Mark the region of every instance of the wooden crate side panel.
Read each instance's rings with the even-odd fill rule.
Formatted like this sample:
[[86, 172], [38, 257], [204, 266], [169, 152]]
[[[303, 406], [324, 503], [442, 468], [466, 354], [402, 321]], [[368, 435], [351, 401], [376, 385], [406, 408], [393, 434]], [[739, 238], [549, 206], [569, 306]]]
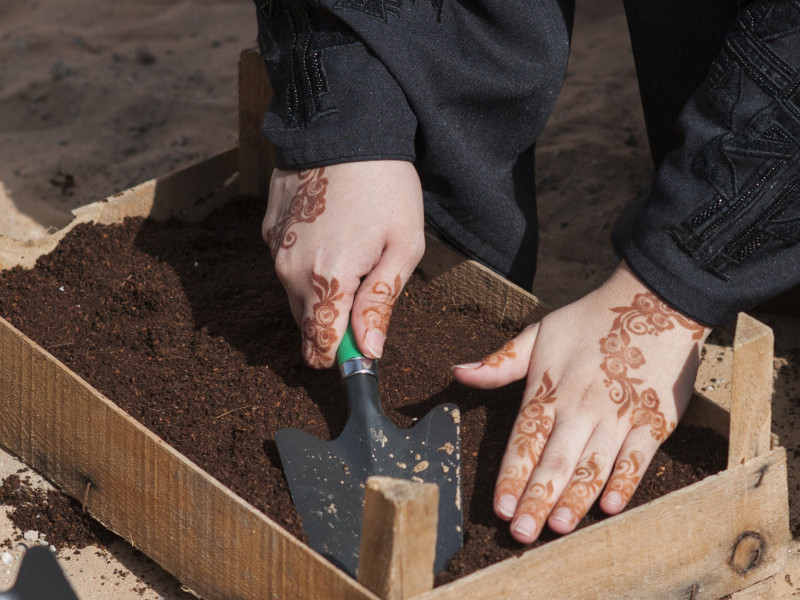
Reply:
[[204, 598], [246, 598], [317, 599], [322, 588], [330, 599], [372, 599], [377, 598], [231, 492], [99, 394], [2, 319], [0, 322], [0, 443], [71, 496], [82, 501], [89, 483], [86, 508], [96, 519], [132, 543]]
[[731, 390], [731, 425], [729, 459], [728, 466], [743, 464], [746, 460], [764, 453], [770, 449], [772, 416], [774, 336], [770, 327], [741, 312], [738, 316], [734, 344], [734, 359]]
[[128, 216], [149, 217], [160, 222], [173, 217], [193, 222], [200, 220], [238, 194], [237, 171], [237, 149], [233, 148], [175, 172], [148, 181], [112, 196], [104, 201], [88, 205], [73, 211], [78, 218], [104, 224], [119, 222]]
[[274, 161], [274, 148], [260, 130], [267, 108], [272, 97], [272, 91], [263, 61], [257, 48], [242, 50], [239, 60], [239, 117], [238, 121], [239, 137], [239, 172], [240, 190], [243, 194], [254, 195], [267, 199], [270, 179]]
[[730, 432], [730, 413], [725, 409], [701, 393], [695, 390], [686, 412], [681, 420], [681, 424], [708, 428], [728, 439]]
[[[765, 455], [641, 506], [528, 552], [519, 558], [509, 559], [418, 597], [422, 600], [457, 600], [490, 598], [639, 600], [644, 597], [653, 600], [682, 598], [715, 599], [752, 585], [776, 573], [785, 566], [790, 541], [785, 450], [779, 448]], [[732, 568], [733, 549], [738, 542], [755, 539], [746, 532], [758, 534], [763, 542], [758, 565], [741, 574]], [[739, 552], [733, 566], [746, 565], [747, 552]]]
[[549, 310], [541, 301], [529, 292], [505, 279], [490, 269], [473, 260], [467, 259], [430, 233], [426, 234], [426, 250], [423, 258], [419, 265], [419, 270], [426, 281], [444, 298], [456, 304], [477, 304], [498, 320], [507, 319], [528, 324], [540, 320]]
[[786, 600], [800, 596], [800, 541], [794, 539], [790, 544], [787, 562], [783, 569], [774, 575], [760, 582], [732, 594], [729, 600]]
[[39, 257], [53, 251], [63, 237], [79, 224], [91, 222], [105, 224], [121, 222], [125, 217], [150, 217], [160, 220], [176, 217], [191, 221], [198, 221], [239, 193], [236, 179], [237, 159], [237, 149], [231, 149], [201, 162], [168, 175], [153, 179], [103, 200], [80, 207], [73, 211], [74, 218], [68, 225], [49, 236], [40, 240], [22, 241], [0, 236], [0, 270], [18, 266], [31, 269]]

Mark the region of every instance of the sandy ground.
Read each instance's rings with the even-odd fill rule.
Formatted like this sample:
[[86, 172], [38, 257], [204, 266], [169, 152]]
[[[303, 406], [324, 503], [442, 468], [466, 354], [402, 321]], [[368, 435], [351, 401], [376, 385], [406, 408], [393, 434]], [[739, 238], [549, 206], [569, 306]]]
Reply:
[[[100, 3], [89, 0], [33, 0], [27, 3], [4, 2], [0, 8], [0, 234], [20, 239], [39, 238], [69, 222], [72, 209], [231, 147], [236, 141], [236, 62], [240, 49], [255, 45], [254, 9], [250, 0], [146, 0]], [[616, 0], [579, 0], [570, 70], [550, 124], [538, 146], [539, 199], [542, 228], [540, 270], [534, 292], [553, 308], [577, 298], [602, 282], [616, 263], [609, 242], [609, 230], [624, 205], [647, 185], [652, 171], [621, 3]], [[66, 551], [58, 556], [82, 600], [113, 596], [120, 599], [187, 598], [177, 582], [121, 541], [106, 552], [85, 550], [78, 556]], [[790, 492], [800, 495], [800, 479], [792, 460], [799, 449], [796, 406], [800, 397], [800, 318], [765, 317], [776, 332], [774, 428], [790, 451]], [[697, 387], [724, 403], [730, 391], [731, 328], [714, 333], [708, 344]], [[12, 585], [20, 553], [15, 551], [10, 564], [0, 564], [0, 590]], [[0, 454], [0, 478], [21, 467], [14, 458]], [[0, 513], [0, 540], [11, 535], [11, 525]], [[792, 512], [793, 528], [800, 531], [800, 518]]]
[[237, 59], [240, 49], [256, 45], [255, 8], [250, 0], [154, 0], [114, 2], [34, 0], [28, 3], [3, 2], [0, 8], [0, 231], [25, 237], [43, 236], [50, 229], [63, 227], [71, 218], [70, 209], [112, 194], [147, 179], [201, 159], [236, 144]]
[[[255, 8], [250, 0], [144, 0], [104, 3], [91, 0], [34, 0], [28, 3], [0, 2], [0, 234], [20, 239], [39, 238], [71, 221], [71, 210], [232, 147], [236, 143], [237, 65], [239, 50], [256, 45]], [[104, 551], [94, 548], [61, 551], [58, 558], [81, 600], [116, 598], [120, 600], [175, 600], [193, 597], [183, 592], [177, 581], [122, 541]], [[23, 548], [13, 548], [0, 564], [0, 591], [13, 585]], [[20, 462], [0, 452], [0, 479], [19, 470]], [[0, 507], [0, 539], [13, 538], [16, 533]]]

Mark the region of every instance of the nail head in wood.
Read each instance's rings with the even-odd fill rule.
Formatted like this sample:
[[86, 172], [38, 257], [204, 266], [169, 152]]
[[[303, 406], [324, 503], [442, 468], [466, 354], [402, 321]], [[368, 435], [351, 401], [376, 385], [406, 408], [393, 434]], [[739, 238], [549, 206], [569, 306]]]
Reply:
[[385, 600], [401, 600], [432, 589], [438, 515], [439, 489], [435, 484], [416, 482], [385, 477], [375, 476], [367, 479], [358, 572], [358, 581]]

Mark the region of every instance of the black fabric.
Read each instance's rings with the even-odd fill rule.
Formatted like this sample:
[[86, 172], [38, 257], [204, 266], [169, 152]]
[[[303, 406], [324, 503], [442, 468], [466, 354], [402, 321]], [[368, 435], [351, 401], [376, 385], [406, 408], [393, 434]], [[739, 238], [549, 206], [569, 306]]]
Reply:
[[[692, 95], [706, 78], [712, 62], [721, 50], [726, 35], [732, 26], [739, 8], [740, 0], [624, 0], [624, 5], [651, 155], [656, 169], [660, 166], [667, 154], [681, 144], [682, 138], [677, 126], [678, 116]], [[628, 203], [612, 229], [611, 240], [617, 255], [622, 256], [636, 219], [648, 200], [648, 193], [641, 193]]]
[[724, 38], [734, 21], [738, 10], [738, 0], [625, 0], [624, 4], [652, 157], [656, 166], [660, 165], [667, 153], [679, 145], [681, 140], [676, 125], [677, 118], [691, 95], [703, 81], [713, 60], [720, 51]]
[[[281, 89], [265, 120], [265, 133], [276, 144], [279, 168], [305, 168], [322, 164], [377, 158], [405, 158], [414, 162], [422, 180], [427, 220], [452, 244], [523, 286], [530, 286], [534, 275], [538, 236], [535, 211], [534, 144], [552, 109], [567, 65], [572, 9], [570, 0], [479, 0], [455, 2], [396, 0], [325, 0], [321, 2], [276, 2], [285, 12], [305, 11], [315, 16], [307, 21], [312, 29], [322, 23], [337, 23], [340, 29], [353, 32], [357, 41], [352, 45], [319, 49], [321, 70], [326, 74], [327, 95], [324, 107], [305, 123], [295, 123], [287, 118], [286, 94]], [[271, 81], [292, 54], [297, 38], [286, 35], [287, 22], [274, 20], [281, 11], [273, 9], [271, 18], [259, 17], [259, 33]]]
[[275, 95], [265, 119], [264, 130], [276, 148], [275, 163], [278, 168], [288, 169], [307, 168], [340, 162], [375, 159], [415, 160], [414, 140], [417, 120], [406, 101], [402, 90], [380, 62], [358, 39], [354, 32], [328, 11], [310, 3], [290, 0], [256, 0], [260, 48]]
[[800, 81], [800, 3], [796, 0], [770, 0], [750, 3], [738, 17], [706, 79], [688, 103], [677, 122], [685, 138], [680, 147], [668, 155], [658, 172], [624, 251], [628, 263], [651, 288], [676, 308], [706, 325], [718, 325], [733, 319], [738, 311], [746, 310], [800, 282]]
[[[271, 0], [257, 0], [261, 47], [276, 95], [265, 121], [265, 131], [277, 148], [277, 166], [297, 169], [339, 162], [383, 158], [413, 160], [423, 183], [426, 217], [451, 243], [522, 286], [529, 287], [534, 276], [537, 241], [534, 175], [534, 145], [551, 111], [566, 68], [572, 13], [571, 0]], [[659, 168], [651, 186], [616, 229], [616, 246], [643, 281], [674, 307], [706, 325], [716, 325], [800, 282], [800, 18], [800, 0], [757, 0], [741, 11], [732, 25], [736, 0], [627, 0], [626, 6], [651, 146]], [[675, 128], [675, 116], [685, 104]]]

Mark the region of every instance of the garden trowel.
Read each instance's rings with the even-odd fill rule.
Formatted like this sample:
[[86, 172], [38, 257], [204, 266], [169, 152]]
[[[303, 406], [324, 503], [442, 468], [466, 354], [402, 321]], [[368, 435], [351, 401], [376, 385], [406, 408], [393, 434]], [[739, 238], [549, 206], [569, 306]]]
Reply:
[[349, 326], [337, 353], [337, 357], [347, 400], [348, 418], [342, 433], [333, 441], [323, 441], [299, 429], [287, 428], [276, 432], [276, 442], [294, 503], [303, 520], [303, 527], [312, 548], [355, 577], [358, 565], [364, 493], [368, 476], [378, 475], [438, 484], [440, 495], [436, 553], [434, 572], [442, 571], [449, 558], [462, 546], [462, 521], [459, 410], [454, 404], [438, 405], [410, 429], [400, 429], [383, 413], [378, 391], [377, 361], [364, 357], [358, 350]]
[[53, 553], [49, 548], [41, 546], [34, 546], [25, 553], [14, 586], [5, 592], [0, 592], [0, 600], [78, 600], [73, 590], [62, 571]]

